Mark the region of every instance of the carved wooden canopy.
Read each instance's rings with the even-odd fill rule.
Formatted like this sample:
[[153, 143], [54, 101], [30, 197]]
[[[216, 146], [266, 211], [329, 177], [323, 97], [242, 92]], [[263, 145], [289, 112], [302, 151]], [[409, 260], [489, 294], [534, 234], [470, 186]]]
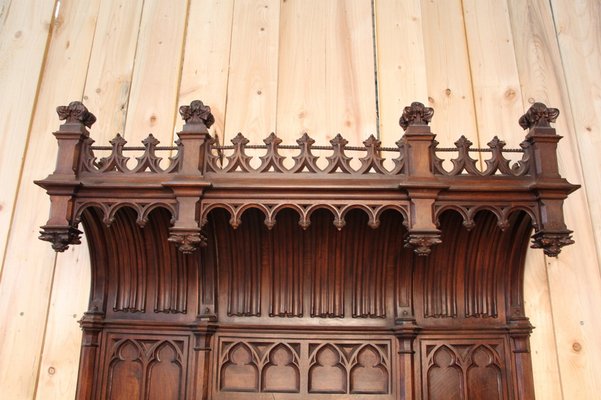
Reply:
[[[92, 262], [92, 290], [89, 309], [82, 320], [84, 335], [78, 399], [113, 398], [110, 391], [139, 386], [138, 395], [171, 390], [164, 398], [261, 399], [264, 392], [289, 393], [290, 399], [331, 398], [332, 394], [372, 394], [374, 399], [448, 398], [436, 388], [463, 391], [463, 397], [489, 399], [534, 398], [527, 342], [531, 327], [523, 311], [523, 263], [529, 238], [549, 256], [557, 256], [563, 246], [573, 243], [561, 210], [567, 195], [579, 187], [559, 176], [556, 149], [560, 137], [551, 126], [560, 112], [536, 102], [518, 122], [528, 133], [518, 148], [509, 149], [495, 136], [485, 148], [475, 148], [463, 135], [452, 148], [440, 148], [428, 125], [435, 112], [417, 101], [404, 109], [399, 123], [405, 132], [394, 147], [385, 147], [372, 135], [356, 148], [339, 135], [324, 147], [305, 134], [292, 146], [271, 133], [261, 145], [252, 145], [241, 133], [224, 146], [207, 131], [215, 120], [209, 108], [199, 100], [179, 109], [185, 123], [175, 146], [163, 146], [150, 134], [140, 147], [129, 147], [119, 134], [106, 146], [96, 146], [87, 131], [97, 119], [79, 101], [59, 108], [58, 155], [55, 172], [36, 183], [46, 189], [51, 199], [50, 217], [40, 234], [57, 252], [79, 242], [81, 221], [88, 237]], [[151, 366], [167, 357], [175, 375], [159, 375]], [[117, 377], [134, 371], [141, 381], [124, 383]], [[452, 386], [457, 372], [468, 383]], [[320, 374], [334, 374], [322, 383]], [[497, 386], [481, 385], [490, 378]], [[162, 382], [158, 389], [147, 383]]]

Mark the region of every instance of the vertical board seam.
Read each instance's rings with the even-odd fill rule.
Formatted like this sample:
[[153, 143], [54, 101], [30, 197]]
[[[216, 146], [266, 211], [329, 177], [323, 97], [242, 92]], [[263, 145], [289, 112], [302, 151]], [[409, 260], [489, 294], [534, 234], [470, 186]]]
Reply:
[[[478, 111], [476, 105], [476, 94], [474, 88], [474, 82], [472, 68], [472, 62], [466, 23], [465, 14], [464, 0], [460, 0], [461, 8], [461, 13], [463, 30], [465, 41], [466, 50], [468, 65], [470, 88], [472, 96], [472, 103], [476, 133], [477, 143], [477, 147], [481, 149], [481, 142], [478, 121]], [[483, 162], [482, 153], [478, 153], [478, 161], [482, 170], [483, 168]]]
[[232, 14], [230, 26], [230, 36], [228, 57], [227, 66], [227, 73], [225, 89], [225, 97], [223, 117], [223, 127], [222, 138], [216, 137], [218, 143], [225, 144], [226, 130], [227, 116], [227, 112], [229, 101], [229, 84], [231, 64], [232, 49], [233, 37], [235, 14], [236, 4], [236, 0], [232, 0]]
[[17, 199], [18, 199], [23, 177], [23, 172], [27, 153], [31, 137], [31, 133], [35, 112], [37, 108], [41, 84], [44, 77], [45, 67], [47, 61], [48, 51], [53, 34], [53, 27], [57, 18], [57, 12], [60, 7], [60, 0], [56, 0], [52, 12], [45, 46], [41, 64], [38, 73], [38, 79], [35, 90], [34, 100], [31, 109], [31, 113], [28, 124], [23, 151], [19, 168], [19, 172], [15, 189], [15, 193], [12, 200], [11, 215], [8, 222], [8, 230], [6, 236], [6, 241], [2, 250], [2, 258], [0, 262], [0, 284], [2, 281], [7, 252], [9, 245], [13, 223], [15, 218]]
[[[574, 142], [578, 151], [577, 164], [578, 172], [582, 178], [583, 184], [580, 190], [584, 191], [584, 196], [588, 211], [589, 222], [591, 219], [591, 207], [586, 182], [587, 181], [582, 164], [582, 153], [580, 147], [574, 115], [571, 109], [574, 109], [570, 92], [570, 86], [567, 79], [563, 53], [562, 52], [562, 48], [559, 42], [559, 33], [553, 7], [553, 0], [548, 0], [553, 24], [553, 28], [555, 35], [561, 66], [562, 75], [566, 89], [567, 101], [570, 108], [570, 114], [572, 117], [568, 123], [574, 133]], [[600, 256], [597, 249], [597, 246], [594, 246], [598, 272], [601, 275], [600, 265], [599, 264]], [[601, 238], [596, 237], [596, 230], [591, 222], [591, 229], [595, 243], [597, 243]]]
[[376, 123], [376, 137], [380, 140], [380, 122], [379, 99], [379, 86], [378, 73], [379, 69], [378, 60], [377, 30], [377, 22], [375, 8], [375, 0], [371, 0], [372, 26], [372, 36], [373, 52], [374, 74], [374, 79], [375, 101]]
[[125, 129], [127, 125], [127, 121], [129, 117], [129, 106], [131, 98], [131, 89], [133, 85], [134, 75], [138, 53], [140, 33], [145, 10], [146, 8], [146, 0], [143, 0], [142, 2], [136, 40], [136, 44], [134, 54], [131, 71], [131, 82], [128, 88], [128, 91], [126, 105], [124, 112], [125, 112], [125, 117], [123, 123], [123, 130], [122, 135], [125, 140]]
[[[179, 94], [181, 91], [181, 86], [185, 53], [185, 51], [189, 21], [190, 11], [190, 0], [187, 0], [183, 33], [181, 43], [177, 83], [175, 87], [176, 94], [174, 98], [174, 109], [172, 113], [171, 133], [171, 137], [170, 144], [173, 144], [175, 139], [175, 128], [177, 117], [178, 112]], [[173, 155], [173, 150], [170, 150], [170, 155]]]

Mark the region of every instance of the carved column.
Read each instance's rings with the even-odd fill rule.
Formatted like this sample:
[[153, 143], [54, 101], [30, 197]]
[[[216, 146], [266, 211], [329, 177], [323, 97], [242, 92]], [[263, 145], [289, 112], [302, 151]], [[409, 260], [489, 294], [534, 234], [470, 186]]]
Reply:
[[562, 137], [556, 134], [555, 129], [549, 124], [555, 122], [560, 110], [553, 108], [549, 108], [542, 103], [535, 103], [530, 108], [519, 120], [520, 126], [525, 129], [529, 129], [526, 139], [530, 145], [534, 163], [534, 169], [533, 174], [536, 180], [536, 188], [539, 197], [540, 219], [540, 224], [532, 238], [532, 248], [542, 248], [547, 256], [555, 257], [561, 252], [561, 247], [574, 243], [571, 237], [572, 231], [567, 228], [564, 222], [563, 209], [563, 202], [572, 191], [576, 190], [579, 186], [570, 184], [559, 176], [557, 156], [557, 144]]
[[435, 182], [432, 167], [432, 157], [431, 150], [435, 136], [428, 125], [435, 111], [419, 102], [415, 102], [405, 108], [399, 122], [405, 133], [399, 144], [405, 146], [405, 171], [408, 177], [408, 183], [402, 186], [407, 189], [411, 201], [408, 225], [408, 233], [405, 239], [405, 246], [413, 248], [416, 254], [423, 256], [429, 255], [432, 246], [441, 243], [440, 232], [435, 225], [433, 215], [433, 205], [437, 195], [441, 188], [440, 184]]
[[80, 322], [82, 330], [82, 344], [80, 356], [80, 361], [78, 375], [78, 383], [76, 391], [76, 399], [81, 400], [89, 400], [94, 399], [94, 382], [97, 382], [96, 366], [98, 362], [100, 338], [102, 330], [102, 321], [105, 314], [99, 313], [86, 312]]
[[194, 338], [193, 356], [194, 368], [191, 370], [195, 371], [190, 383], [189, 391], [191, 399], [208, 399], [209, 375], [211, 356], [211, 349], [210, 345], [211, 339], [216, 330], [217, 326], [213, 324], [204, 322], [193, 330]]
[[398, 382], [399, 386], [398, 398], [405, 400], [414, 400], [416, 397], [415, 393], [417, 381], [417, 376], [415, 372], [415, 340], [418, 334], [419, 329], [414, 322], [405, 321], [403, 325], [395, 327], [395, 336], [397, 337], [399, 348], [398, 352], [399, 364]]
[[55, 171], [45, 179], [35, 183], [47, 190], [51, 200], [50, 215], [48, 221], [42, 228], [40, 239], [51, 242], [54, 250], [60, 252], [66, 251], [69, 244], [79, 244], [81, 232], [74, 225], [72, 219], [72, 199], [77, 190], [79, 183], [77, 176], [83, 142], [90, 137], [86, 127], [90, 128], [97, 118], [80, 102], [74, 101], [67, 106], [56, 107], [60, 119], [65, 121], [54, 134], [58, 142], [58, 153]]
[[535, 398], [533, 377], [532, 370], [532, 362], [529, 341], [530, 334], [533, 328], [526, 318], [520, 321], [515, 321], [510, 324], [510, 344], [513, 357], [512, 362], [513, 379], [516, 384], [514, 388], [516, 399], [523, 400], [530, 400]]
[[182, 106], [179, 111], [185, 122], [182, 132], [178, 132], [180, 149], [181, 166], [176, 177], [171, 181], [162, 184], [172, 189], [177, 199], [177, 214], [175, 224], [170, 229], [169, 241], [175, 243], [179, 250], [187, 254], [194, 252], [198, 247], [206, 245], [206, 239], [198, 225], [197, 204], [204, 191], [211, 184], [203, 179], [204, 162], [207, 149], [207, 142], [211, 139], [208, 129], [215, 121], [209, 107], [204, 105], [201, 101], [195, 100], [188, 106]]

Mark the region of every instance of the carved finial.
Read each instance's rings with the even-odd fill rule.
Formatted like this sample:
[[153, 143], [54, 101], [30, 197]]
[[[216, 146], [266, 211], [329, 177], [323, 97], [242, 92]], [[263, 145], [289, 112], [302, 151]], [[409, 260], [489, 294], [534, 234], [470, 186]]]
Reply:
[[269, 146], [273, 144], [274, 145], [276, 146], [282, 143], [282, 139], [280, 139], [273, 131], [267, 138], [263, 140], [264, 143]]
[[527, 129], [537, 127], [550, 127], [550, 123], [554, 123], [559, 115], [559, 110], [555, 108], [548, 108], [545, 104], [537, 102], [533, 104], [523, 116], [519, 120], [519, 124], [523, 129]]
[[193, 100], [189, 106], [181, 106], [179, 110], [180, 114], [186, 123], [187, 124], [204, 124], [208, 129], [216, 121], [213, 115], [209, 106], [204, 105], [202, 101], [198, 100]]
[[347, 145], [348, 143], [348, 141], [342, 137], [342, 135], [338, 133], [330, 142], [334, 147], [340, 146], [343, 147]]
[[236, 146], [244, 146], [248, 144], [249, 143], [249, 139], [246, 138], [243, 134], [239, 132], [232, 140], [231, 138], [231, 143], [235, 145]]
[[315, 142], [315, 140], [313, 139], [305, 132], [300, 138], [296, 140], [296, 141], [300, 147], [304, 146], [305, 144], [309, 146], [313, 145]]
[[399, 121], [400, 126], [405, 130], [411, 125], [428, 125], [431, 121], [434, 111], [432, 107], [427, 107], [423, 104], [419, 102], [413, 102], [411, 105], [404, 108], [403, 113]]
[[81, 102], [77, 101], [73, 101], [67, 106], [59, 106], [56, 110], [60, 120], [65, 120], [65, 124], [76, 123], [80, 123], [89, 128], [96, 122], [96, 118]]

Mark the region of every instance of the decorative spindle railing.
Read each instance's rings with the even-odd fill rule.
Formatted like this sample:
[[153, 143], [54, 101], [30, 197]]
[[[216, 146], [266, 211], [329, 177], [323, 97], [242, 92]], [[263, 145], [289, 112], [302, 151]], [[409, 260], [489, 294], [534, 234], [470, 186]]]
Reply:
[[529, 133], [518, 149], [505, 149], [505, 143], [495, 136], [488, 144], [489, 148], [473, 148], [471, 142], [463, 136], [455, 143], [456, 148], [440, 148], [429, 126], [434, 110], [418, 102], [404, 109], [399, 123], [406, 133], [395, 143], [397, 147], [383, 147], [380, 140], [372, 135], [363, 142], [363, 146], [351, 146], [340, 134], [333, 138], [328, 146], [319, 145], [306, 133], [294, 145], [286, 144], [272, 132], [261, 145], [253, 144], [240, 133], [227, 145], [221, 145], [208, 132], [214, 120], [209, 108], [198, 100], [179, 108], [185, 123], [175, 146], [159, 146], [159, 142], [152, 134], [142, 141], [143, 146], [130, 147], [120, 134], [110, 141], [111, 146], [95, 146], [87, 130], [96, 119], [79, 101], [57, 108], [59, 116], [65, 122], [56, 133], [59, 149], [56, 171], [38, 184], [47, 189], [52, 201], [49, 221], [42, 229], [41, 239], [50, 241], [58, 252], [77, 242], [81, 233], [77, 228], [83, 209], [93, 206], [105, 211], [105, 222], [109, 225], [116, 210], [125, 205], [136, 208], [140, 225], [144, 225], [150, 211], [159, 206], [169, 209], [173, 217], [170, 240], [185, 252], [192, 252], [206, 241], [202, 231], [209, 211], [217, 207], [227, 209], [232, 216], [233, 226], [239, 225], [241, 212], [252, 207], [265, 211], [267, 227], [273, 227], [276, 213], [283, 208], [296, 209], [300, 216], [299, 224], [305, 229], [309, 226], [311, 213], [317, 208], [329, 208], [335, 215], [335, 226], [340, 229], [345, 225], [344, 216], [350, 209], [361, 208], [369, 214], [370, 227], [378, 227], [380, 213], [386, 209], [396, 209], [404, 215], [407, 232], [404, 243], [421, 255], [429, 254], [431, 247], [441, 241], [436, 219], [446, 209], [457, 210], [464, 218], [464, 225], [469, 229], [474, 225], [473, 214], [482, 209], [489, 209], [499, 217], [499, 227], [505, 229], [508, 215], [517, 210], [524, 210], [531, 216], [534, 228], [533, 247], [542, 247], [548, 255], [557, 256], [561, 247], [571, 243], [571, 233], [564, 224], [562, 209], [563, 201], [576, 187], [559, 176], [556, 149], [560, 137], [550, 125], [560, 113], [540, 103], [534, 104], [518, 122]]

